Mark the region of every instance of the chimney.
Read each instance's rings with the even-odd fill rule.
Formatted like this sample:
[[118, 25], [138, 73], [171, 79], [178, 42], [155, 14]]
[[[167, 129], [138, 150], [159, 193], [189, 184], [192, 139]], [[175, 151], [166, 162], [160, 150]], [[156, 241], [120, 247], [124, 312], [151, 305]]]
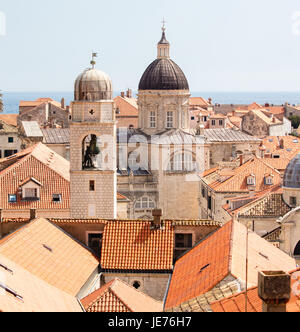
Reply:
[[235, 117], [235, 110], [232, 111], [232, 116]]
[[121, 92], [121, 97], [124, 98], [125, 96], [125, 92]]
[[129, 89], [127, 91], [127, 98], [132, 98], [132, 91], [133, 90]]
[[152, 228], [155, 229], [160, 229], [162, 225], [162, 210], [160, 209], [154, 209], [152, 212], [153, 219], [152, 224]]
[[244, 165], [243, 164], [243, 155], [240, 155], [239, 160], [240, 158], [240, 166]]
[[208, 101], [211, 106], [212, 104], [212, 98], [209, 98]]
[[291, 276], [282, 271], [265, 271], [263, 272], [259, 272], [258, 279], [258, 296], [262, 299], [263, 303], [263, 312], [286, 312], [286, 306], [290, 299], [291, 289]]
[[205, 132], [205, 126], [202, 124], [198, 124], [196, 131], [196, 135], [200, 136], [204, 136]]
[[65, 100], [63, 97], [61, 100], [61, 108], [65, 109]]
[[284, 141], [282, 138], [280, 141], [280, 149], [284, 149]]
[[31, 221], [35, 219], [36, 219], [37, 215], [36, 213], [36, 209], [30, 209], [30, 221]]

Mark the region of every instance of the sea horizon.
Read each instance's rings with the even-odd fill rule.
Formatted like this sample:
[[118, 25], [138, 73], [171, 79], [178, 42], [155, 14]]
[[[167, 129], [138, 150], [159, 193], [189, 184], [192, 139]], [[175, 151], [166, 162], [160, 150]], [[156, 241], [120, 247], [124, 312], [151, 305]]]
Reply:
[[[283, 105], [287, 102], [293, 105], [300, 105], [300, 91], [265, 92], [243, 92], [225, 91], [221, 92], [213, 91], [192, 91], [191, 93], [192, 97], [202, 97], [206, 99], [212, 98], [213, 104], [230, 104], [247, 105], [256, 102], [262, 105], [268, 104], [275, 105]], [[22, 100], [35, 100], [38, 98], [44, 98], [48, 97], [60, 102], [63, 97], [67, 106], [70, 104], [74, 97], [73, 91], [32, 91], [8, 92], [2, 91], [4, 107], [3, 113], [19, 113], [19, 102]], [[115, 91], [114, 97], [120, 95], [121, 91]], [[133, 91], [133, 96], [136, 96], [137, 91]]]

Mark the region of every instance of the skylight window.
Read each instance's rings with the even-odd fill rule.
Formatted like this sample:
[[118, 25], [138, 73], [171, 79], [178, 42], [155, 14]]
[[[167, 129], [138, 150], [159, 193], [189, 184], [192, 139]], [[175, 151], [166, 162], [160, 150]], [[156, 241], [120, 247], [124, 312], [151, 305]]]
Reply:
[[16, 292], [5, 285], [0, 283], [0, 288], [4, 289], [6, 292], [12, 295], [16, 298], [23, 302], [23, 297]]
[[59, 204], [62, 200], [62, 195], [60, 194], [53, 194], [53, 202], [58, 202]]
[[13, 274], [13, 271], [6, 266], [0, 263], [0, 268], [1, 268], [10, 273]]
[[52, 248], [44, 244], [43, 243], [43, 247], [50, 252], [53, 252]]
[[269, 257], [260, 252], [259, 255], [268, 260], [269, 260]]
[[200, 273], [201, 273], [205, 270], [211, 265], [209, 264], [205, 265], [205, 266], [201, 268]]

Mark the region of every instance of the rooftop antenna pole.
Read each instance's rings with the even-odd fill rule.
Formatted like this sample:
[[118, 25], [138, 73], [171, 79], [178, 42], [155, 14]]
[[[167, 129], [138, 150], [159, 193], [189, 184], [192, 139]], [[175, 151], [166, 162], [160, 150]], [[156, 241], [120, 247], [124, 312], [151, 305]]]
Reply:
[[246, 236], [246, 283], [245, 300], [245, 311], [247, 314], [248, 310], [248, 257], [249, 253], [248, 240], [249, 238], [248, 227], [247, 225]]

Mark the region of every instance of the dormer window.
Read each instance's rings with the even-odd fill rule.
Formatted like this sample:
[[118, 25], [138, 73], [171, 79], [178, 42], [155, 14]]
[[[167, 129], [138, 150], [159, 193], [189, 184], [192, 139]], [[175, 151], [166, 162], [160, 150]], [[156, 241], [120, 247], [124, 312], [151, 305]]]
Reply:
[[23, 201], [38, 201], [40, 198], [40, 189], [42, 185], [39, 181], [33, 178], [32, 178], [25, 180], [20, 186], [20, 192]]
[[248, 176], [247, 179], [247, 185], [252, 186], [254, 186], [256, 184], [256, 180], [254, 175], [250, 175], [252, 176]]
[[274, 183], [273, 176], [271, 175], [267, 176], [265, 178], [265, 184], [268, 185], [273, 185]]

